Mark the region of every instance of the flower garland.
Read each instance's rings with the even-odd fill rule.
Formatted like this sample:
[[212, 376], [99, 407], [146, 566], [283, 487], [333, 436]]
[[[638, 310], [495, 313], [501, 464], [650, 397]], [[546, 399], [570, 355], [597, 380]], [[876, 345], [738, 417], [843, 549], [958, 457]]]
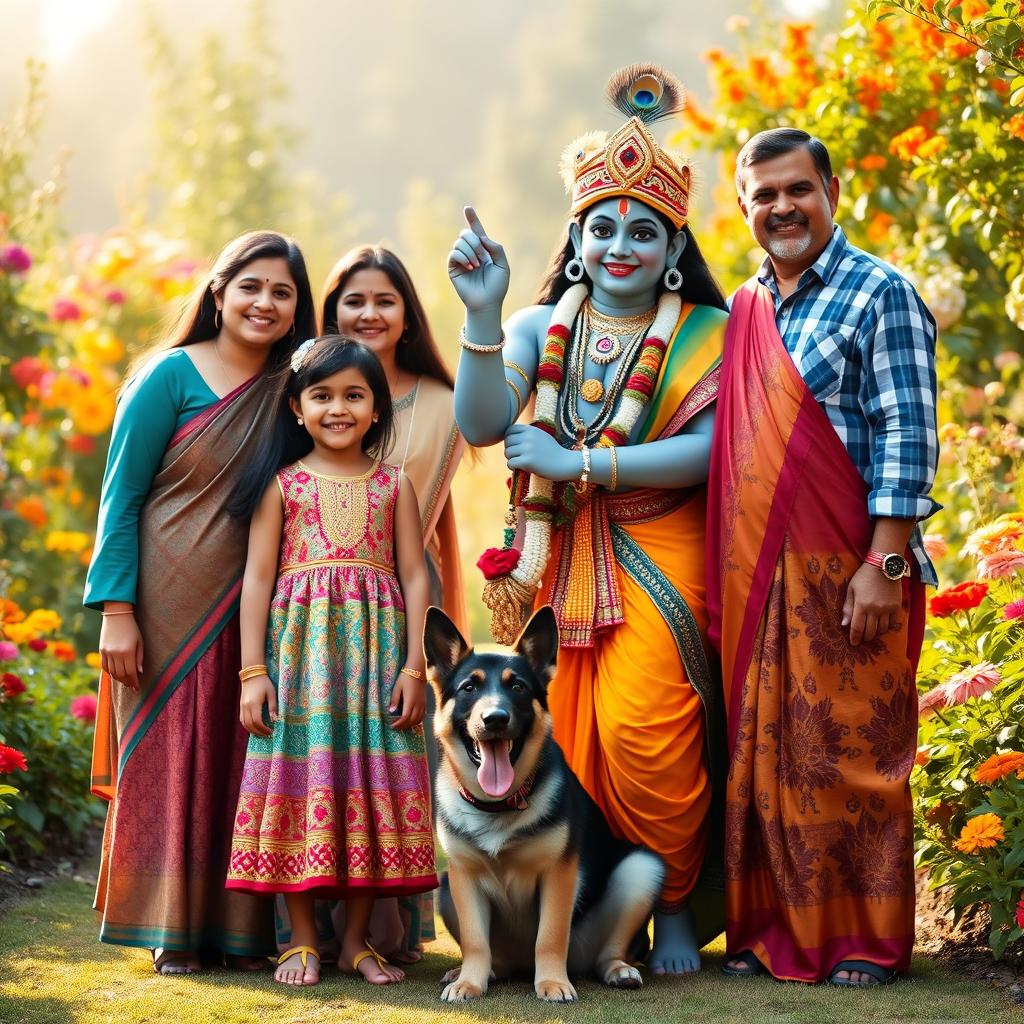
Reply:
[[[515, 470], [510, 485], [510, 498], [503, 547], [487, 549], [477, 563], [486, 577], [482, 600], [492, 613], [491, 633], [497, 642], [510, 645], [519, 634], [524, 613], [530, 609], [544, 574], [550, 553], [552, 527], [571, 521], [580, 502], [586, 500], [594, 485], [579, 493], [572, 482], [558, 484], [537, 475]], [[682, 303], [677, 293], [665, 291], [661, 296], [654, 321], [642, 346], [636, 366], [625, 382], [617, 409], [611, 422], [602, 430], [595, 447], [609, 447], [625, 445], [653, 393], [667, 346], [667, 342], [678, 321]], [[536, 417], [532, 425], [557, 438], [557, 399], [564, 382], [566, 351], [573, 324], [589, 292], [584, 284], [577, 284], [567, 290], [554, 308], [542, 356], [536, 375]], [[514, 548], [516, 527], [521, 515], [525, 527], [521, 552]]]

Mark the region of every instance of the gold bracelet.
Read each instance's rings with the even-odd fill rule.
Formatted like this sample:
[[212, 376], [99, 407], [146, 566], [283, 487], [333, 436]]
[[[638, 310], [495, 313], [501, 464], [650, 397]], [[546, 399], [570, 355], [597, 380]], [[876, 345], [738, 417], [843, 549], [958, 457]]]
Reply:
[[425, 677], [423, 672], [408, 667], [404, 667], [400, 670], [400, 674], [404, 673], [412, 677], [422, 681]]
[[618, 473], [617, 464], [617, 454], [615, 446], [609, 447], [610, 457], [610, 479], [608, 487], [608, 491], [615, 491], [617, 484], [617, 477]]
[[134, 608], [130, 609], [107, 611], [100, 612], [103, 617], [115, 616], [118, 615], [134, 614]]
[[464, 324], [459, 331], [459, 343], [462, 348], [469, 351], [479, 353], [494, 353], [499, 352], [504, 348], [505, 340], [505, 333], [501, 329], [499, 340], [496, 344], [490, 345], [484, 345], [471, 342], [467, 339]]
[[244, 682], [267, 674], [267, 666], [264, 664], [256, 664], [244, 667], [238, 672], [239, 680]]
[[504, 366], [511, 369], [519, 374], [522, 378], [528, 390], [532, 386], [529, 377], [520, 365], [510, 360], [504, 360]]
[[512, 380], [505, 378], [505, 382], [512, 389], [515, 394], [517, 402], [516, 413], [517, 418], [522, 409], [523, 403], [522, 396], [517, 386]]

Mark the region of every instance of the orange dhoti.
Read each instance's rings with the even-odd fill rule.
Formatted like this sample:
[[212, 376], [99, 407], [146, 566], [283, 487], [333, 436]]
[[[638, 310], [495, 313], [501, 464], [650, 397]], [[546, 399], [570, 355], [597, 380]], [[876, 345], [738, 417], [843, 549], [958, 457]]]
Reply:
[[[686, 492], [633, 492], [606, 498], [624, 621], [597, 634], [591, 647], [561, 647], [549, 697], [555, 737], [574, 772], [606, 816], [614, 832], [663, 856], [668, 869], [660, 910], [679, 909], [695, 887], [707, 845], [707, 821], [711, 800], [706, 748], [705, 708], [700, 691], [708, 677], [704, 642], [708, 620], [705, 606], [704, 565], [705, 493], [703, 488]], [[667, 513], [648, 520], [643, 514], [643, 504], [675, 505]], [[549, 570], [540, 602], [548, 600], [556, 569]], [[549, 566], [558, 566], [559, 535]]]

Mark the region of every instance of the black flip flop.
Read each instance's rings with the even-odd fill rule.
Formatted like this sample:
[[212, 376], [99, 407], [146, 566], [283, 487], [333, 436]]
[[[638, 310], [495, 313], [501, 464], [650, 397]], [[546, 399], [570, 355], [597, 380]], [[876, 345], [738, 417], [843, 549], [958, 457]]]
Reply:
[[[838, 987], [872, 988], [876, 985], [882, 985], [892, 983], [896, 977], [896, 973], [875, 963], [858, 960], [845, 960], [838, 963], [831, 972], [828, 979], [829, 983]], [[834, 976], [841, 971], [857, 971], [870, 976], [875, 979], [875, 984], [866, 985], [846, 979], [838, 979]]]
[[739, 960], [746, 966], [744, 968], [730, 967], [727, 962], [722, 965], [721, 972], [729, 977], [753, 977], [770, 973], [749, 949], [733, 956], [727, 956], [726, 960]]

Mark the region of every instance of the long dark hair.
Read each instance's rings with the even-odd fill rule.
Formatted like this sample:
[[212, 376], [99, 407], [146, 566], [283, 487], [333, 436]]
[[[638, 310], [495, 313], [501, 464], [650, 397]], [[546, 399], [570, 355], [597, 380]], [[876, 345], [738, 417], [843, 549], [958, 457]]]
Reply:
[[287, 365], [294, 347], [315, 334], [315, 319], [312, 293], [304, 258], [295, 241], [279, 233], [270, 231], [255, 231], [240, 235], [224, 246], [207, 274], [183, 305], [163, 338], [135, 359], [125, 379], [130, 379], [136, 370], [156, 353], [212, 339], [218, 335], [219, 329], [215, 322], [216, 307], [215, 296], [250, 263], [262, 258], [280, 258], [285, 260], [296, 288], [297, 300], [293, 328], [271, 346], [266, 372], [272, 373]]
[[368, 456], [379, 457], [392, 446], [394, 431], [394, 412], [387, 378], [379, 360], [369, 348], [356, 340], [338, 335], [326, 335], [318, 338], [305, 355], [296, 373], [288, 363], [277, 372], [271, 383], [276, 399], [271, 415], [260, 424], [255, 458], [248, 463], [226, 506], [228, 513], [239, 518], [251, 516], [276, 473], [309, 453], [313, 447], [312, 438], [299, 423], [289, 404], [289, 398], [297, 401], [304, 390], [343, 370], [354, 369], [366, 380], [374, 400], [374, 411], [378, 417], [362, 439], [361, 448]]
[[[685, 225], [682, 230], [688, 242], [676, 266], [683, 276], [683, 283], [678, 293], [684, 302], [710, 306], [725, 310], [727, 306], [724, 294], [709, 269], [689, 226]], [[556, 248], [542, 277], [532, 302], [539, 305], [555, 304], [572, 284], [563, 274], [567, 262], [575, 257], [575, 252], [567, 226], [564, 235]], [[656, 216], [666, 229], [670, 240], [678, 230], [670, 220], [658, 211], [648, 207], [651, 213]], [[590, 208], [574, 218], [582, 230]], [[592, 281], [584, 270], [583, 282], [592, 288]]]
[[431, 377], [453, 390], [454, 380], [442, 358], [431, 331], [427, 317], [409, 274], [403, 263], [392, 251], [380, 246], [363, 245], [350, 250], [342, 256], [328, 274], [321, 293], [320, 308], [320, 330], [325, 333], [338, 332], [337, 303], [350, 277], [361, 270], [377, 269], [383, 272], [403, 299], [405, 310], [406, 331], [396, 350], [396, 361], [399, 368], [414, 375]]

